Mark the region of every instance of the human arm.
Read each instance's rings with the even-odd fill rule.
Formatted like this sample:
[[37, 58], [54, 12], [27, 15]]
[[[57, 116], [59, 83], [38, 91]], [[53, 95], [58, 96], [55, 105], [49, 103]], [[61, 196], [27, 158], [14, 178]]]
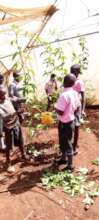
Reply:
[[77, 90], [76, 91], [80, 94], [81, 108], [81, 114], [84, 115], [85, 115], [85, 89], [84, 82], [80, 79], [78, 79], [76, 83], [76, 88]]
[[56, 79], [55, 82], [55, 90], [57, 90], [58, 89]]
[[9, 96], [11, 101], [13, 102], [24, 103], [26, 100], [27, 99], [18, 95], [20, 94], [17, 94], [16, 89], [16, 88], [13, 84], [9, 86]]
[[10, 85], [8, 89], [9, 97], [12, 97], [13, 99], [14, 95], [14, 85]]
[[15, 96], [15, 86], [13, 84], [9, 86], [8, 90], [10, 99], [12, 102], [16, 102], [18, 98], [18, 97]]
[[63, 95], [60, 95], [58, 99], [56, 104], [55, 105], [55, 109], [58, 115], [62, 116], [63, 114], [64, 116], [64, 112], [66, 107], [66, 102], [67, 104], [66, 100]]
[[48, 96], [48, 90], [49, 92], [48, 87], [48, 83], [46, 83], [45, 86], [45, 91]]
[[0, 137], [4, 136], [3, 135], [3, 119], [0, 114]]
[[65, 112], [60, 110], [56, 108], [55, 109], [58, 115], [63, 115], [64, 113]]
[[83, 91], [80, 92], [81, 96], [81, 112], [84, 117], [85, 115], [85, 92]]

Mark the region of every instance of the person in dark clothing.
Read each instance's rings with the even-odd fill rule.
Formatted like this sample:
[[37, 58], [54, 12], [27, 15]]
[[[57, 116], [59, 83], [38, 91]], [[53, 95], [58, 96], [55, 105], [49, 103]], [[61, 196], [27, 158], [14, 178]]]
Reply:
[[19, 147], [21, 153], [22, 159], [26, 159], [24, 151], [23, 137], [21, 128], [20, 124], [19, 119], [13, 106], [9, 98], [7, 97], [6, 96], [6, 92], [4, 87], [2, 86], [0, 86], [0, 137], [2, 137], [4, 132], [5, 137], [5, 141], [6, 149], [5, 147], [6, 159], [6, 163], [9, 168], [10, 164], [11, 166], [10, 153], [12, 149], [13, 145]]
[[53, 104], [53, 95], [56, 90], [57, 90], [57, 83], [55, 77], [57, 76], [55, 74], [51, 74], [50, 79], [45, 85], [45, 93], [46, 91], [48, 101], [47, 106], [47, 110], [48, 112], [51, 108]]
[[23, 89], [21, 81], [21, 74], [19, 72], [15, 71], [14, 73], [13, 71], [13, 76], [14, 80], [13, 81], [9, 86], [8, 90], [9, 96], [13, 104], [15, 109], [17, 112], [19, 117], [20, 123], [24, 120], [24, 112], [23, 114], [24, 110], [24, 103], [26, 100], [23, 96]]
[[[5, 148], [4, 137], [0, 137], [0, 152], [3, 152], [1, 153], [5, 152]], [[3, 74], [0, 73], [0, 86], [4, 84], [4, 78]]]
[[58, 130], [59, 142], [60, 150], [62, 155], [60, 161], [59, 159], [58, 164], [62, 164], [66, 163], [66, 157], [67, 159], [67, 164], [66, 169], [73, 171], [73, 147], [72, 142], [73, 132], [74, 126], [75, 112], [79, 107], [79, 99], [76, 91], [74, 91], [72, 87], [74, 84], [76, 80], [76, 78], [74, 75], [70, 74], [69, 74], [64, 77], [64, 90], [60, 95], [57, 102], [55, 107], [58, 114], [58, 119], [59, 121], [58, 126]]
[[78, 144], [79, 138], [79, 134], [81, 122], [81, 119], [84, 115], [85, 117], [85, 88], [84, 83], [80, 77], [79, 79], [79, 76], [81, 72], [81, 68], [79, 64], [75, 64], [71, 66], [70, 70], [71, 72], [76, 78], [75, 85], [74, 83], [73, 88], [77, 93], [81, 104], [80, 107], [80, 111], [76, 112], [75, 115], [75, 124], [74, 137], [73, 144], [74, 154], [75, 156], [78, 152], [78, 148], [79, 146]]

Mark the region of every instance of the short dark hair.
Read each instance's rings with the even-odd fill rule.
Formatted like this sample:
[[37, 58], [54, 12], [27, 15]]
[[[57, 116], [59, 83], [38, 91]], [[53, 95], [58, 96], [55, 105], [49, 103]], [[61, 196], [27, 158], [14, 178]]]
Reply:
[[72, 87], [74, 84], [76, 80], [76, 77], [72, 74], [71, 73], [67, 75], [64, 77], [64, 84], [63, 82], [64, 86], [65, 87]]
[[70, 71], [72, 74], [77, 74], [81, 73], [81, 68], [79, 64], [75, 64], [71, 66]]
[[19, 76], [19, 73], [15, 71], [13, 73], [13, 77], [15, 78]]
[[51, 74], [51, 78], [55, 78], [57, 76], [55, 74]]

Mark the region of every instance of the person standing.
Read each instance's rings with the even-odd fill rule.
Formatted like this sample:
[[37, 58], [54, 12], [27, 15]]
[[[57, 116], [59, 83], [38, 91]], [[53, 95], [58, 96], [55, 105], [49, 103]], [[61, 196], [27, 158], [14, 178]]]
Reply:
[[57, 83], [55, 77], [57, 76], [55, 74], [51, 74], [50, 80], [46, 83], [45, 87], [45, 91], [47, 95], [47, 101], [48, 99], [47, 107], [47, 111], [49, 111], [53, 103], [53, 95], [54, 93], [57, 89]]
[[64, 77], [64, 81], [63, 86], [64, 86], [64, 90], [60, 95], [57, 101], [55, 108], [58, 115], [58, 121], [59, 119], [58, 128], [59, 143], [61, 154], [62, 154], [61, 158], [58, 162], [58, 164], [62, 164], [66, 163], [66, 156], [67, 158], [67, 164], [66, 169], [72, 171], [73, 169], [73, 152], [72, 139], [74, 126], [75, 112], [79, 107], [80, 105], [78, 96], [76, 91], [72, 90], [74, 89], [72, 88], [76, 80], [76, 78], [74, 75], [70, 74], [69, 74]]
[[2, 137], [4, 132], [5, 136], [5, 143], [6, 147], [5, 149], [6, 157], [6, 161], [7, 167], [11, 166], [10, 153], [12, 149], [13, 145], [16, 146], [18, 146], [20, 150], [22, 159], [26, 159], [26, 157], [24, 151], [23, 137], [21, 128], [20, 124], [19, 119], [10, 99], [6, 96], [6, 91], [4, 87], [2, 86], [0, 86], [0, 137]]
[[80, 107], [80, 111], [76, 112], [75, 117], [75, 125], [74, 138], [73, 142], [74, 154], [75, 156], [78, 152], [78, 146], [79, 134], [80, 126], [81, 122], [80, 121], [81, 117], [85, 115], [85, 90], [84, 81], [83, 83], [82, 79], [79, 78], [79, 76], [81, 72], [81, 68], [79, 64], [75, 64], [71, 66], [70, 71], [76, 78], [75, 85], [74, 83], [73, 88], [78, 94], [79, 99], [81, 104]]
[[[2, 135], [0, 138], [0, 152], [5, 152], [5, 147], [6, 149], [4, 137]], [[1, 87], [4, 83], [4, 77], [2, 73], [0, 73], [0, 85]]]
[[9, 96], [12, 102], [14, 107], [18, 114], [20, 122], [22, 122], [24, 119], [23, 108], [24, 110], [23, 105], [23, 104], [26, 100], [23, 96], [23, 88], [21, 80], [22, 76], [21, 75], [18, 71], [14, 71], [13, 74], [13, 79], [14, 77], [13, 81], [9, 86], [8, 90]]

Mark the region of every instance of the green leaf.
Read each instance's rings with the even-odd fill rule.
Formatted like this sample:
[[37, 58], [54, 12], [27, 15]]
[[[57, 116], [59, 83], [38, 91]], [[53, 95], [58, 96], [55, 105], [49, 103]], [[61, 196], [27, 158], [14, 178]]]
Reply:
[[88, 175], [88, 169], [86, 168], [79, 168], [78, 171], [79, 172], [82, 174], [86, 175], [87, 173]]
[[40, 118], [40, 113], [35, 113], [33, 117], [34, 117], [34, 118], [39, 120]]
[[85, 130], [87, 133], [91, 133], [91, 129], [90, 128], [86, 128]]
[[12, 61], [13, 60], [17, 57], [18, 54], [19, 56], [19, 52], [15, 52], [12, 57]]
[[41, 124], [38, 124], [36, 127], [37, 130], [42, 129], [45, 127]]
[[93, 164], [99, 166], [99, 157], [96, 158], [96, 159], [92, 161]]
[[83, 201], [84, 204], [89, 205], [93, 204], [94, 202], [94, 200], [87, 194], [86, 193], [86, 197]]

